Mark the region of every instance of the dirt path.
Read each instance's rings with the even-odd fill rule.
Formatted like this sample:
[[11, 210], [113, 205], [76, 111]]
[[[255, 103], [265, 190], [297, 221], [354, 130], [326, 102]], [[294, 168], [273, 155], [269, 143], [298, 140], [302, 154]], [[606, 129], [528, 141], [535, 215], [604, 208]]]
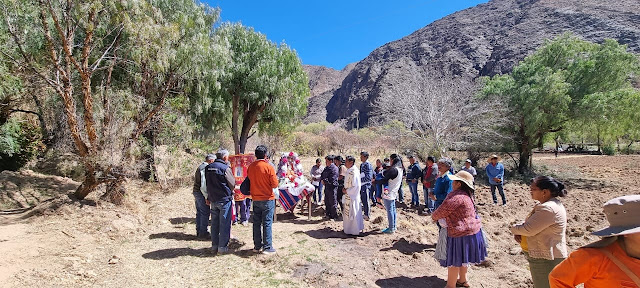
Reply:
[[[133, 182], [129, 184], [130, 195], [124, 208], [93, 199], [80, 202], [66, 201], [40, 212], [44, 215], [21, 220], [0, 215], [0, 287], [42, 286], [47, 287], [300, 287], [443, 287], [447, 269], [440, 267], [432, 256], [436, 239], [436, 228], [429, 218], [406, 208], [399, 209], [399, 233], [388, 235], [377, 232], [387, 223], [384, 209], [374, 209], [374, 221], [366, 222], [366, 234], [361, 237], [349, 237], [342, 233], [340, 222], [321, 221], [322, 210], [317, 209], [311, 222], [303, 215], [293, 216], [281, 214], [274, 226], [274, 245], [278, 251], [276, 255], [254, 255], [250, 250], [252, 246], [251, 226], [234, 226], [232, 232], [238, 240], [234, 254], [213, 256], [208, 252], [209, 242], [195, 239], [193, 196], [187, 187], [164, 190], [155, 185], [145, 185]], [[640, 174], [640, 157], [632, 156], [598, 158], [597, 163], [576, 157], [561, 159], [536, 159], [551, 172], [563, 175], [570, 185], [569, 196], [563, 200], [569, 215], [568, 243], [571, 250], [598, 238], [589, 235], [589, 230], [604, 226], [605, 219], [600, 206], [606, 200], [623, 194], [640, 194], [640, 178], [624, 176]], [[470, 273], [470, 282], [477, 287], [531, 287], [526, 261], [519, 251], [508, 230], [510, 223], [522, 220], [533, 206], [527, 186], [511, 182], [505, 189], [509, 199], [508, 207], [492, 206], [488, 188], [481, 186], [477, 191], [477, 203], [491, 241], [489, 267], [474, 267]]]

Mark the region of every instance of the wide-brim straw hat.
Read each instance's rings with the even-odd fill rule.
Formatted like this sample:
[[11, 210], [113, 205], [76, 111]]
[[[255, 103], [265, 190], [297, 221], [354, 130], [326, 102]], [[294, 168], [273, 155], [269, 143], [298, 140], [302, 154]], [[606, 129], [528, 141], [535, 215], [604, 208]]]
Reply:
[[609, 223], [609, 227], [593, 232], [594, 235], [605, 237], [623, 235], [636, 233], [640, 233], [640, 195], [628, 195], [615, 198], [608, 201], [603, 205], [603, 209]]
[[460, 181], [467, 185], [467, 186], [473, 190], [475, 190], [474, 185], [474, 177], [469, 173], [465, 171], [460, 171], [454, 175], [449, 175], [448, 178], [453, 181], [456, 180]]
[[490, 156], [487, 160], [487, 162], [489, 162], [493, 159], [495, 158], [499, 161], [501, 161], [501, 157], [496, 154], [494, 154]]

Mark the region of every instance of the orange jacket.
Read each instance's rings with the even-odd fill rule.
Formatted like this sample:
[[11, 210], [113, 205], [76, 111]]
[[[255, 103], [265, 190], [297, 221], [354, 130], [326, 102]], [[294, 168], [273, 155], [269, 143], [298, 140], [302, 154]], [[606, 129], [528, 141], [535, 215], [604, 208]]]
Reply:
[[247, 175], [250, 181], [250, 189], [251, 198], [255, 201], [275, 200], [275, 196], [272, 189], [278, 187], [278, 180], [275, 173], [275, 169], [268, 163], [264, 160], [257, 160], [249, 165], [247, 169]]
[[[584, 283], [584, 288], [615, 287], [619, 287], [638, 288], [630, 278], [615, 264], [606, 256], [596, 248], [580, 248], [570, 254], [570, 256], [553, 269], [549, 276], [550, 287], [555, 288], [572, 288], [579, 284]], [[628, 256], [617, 241], [604, 248], [613, 254], [633, 272], [640, 275], [640, 260]]]

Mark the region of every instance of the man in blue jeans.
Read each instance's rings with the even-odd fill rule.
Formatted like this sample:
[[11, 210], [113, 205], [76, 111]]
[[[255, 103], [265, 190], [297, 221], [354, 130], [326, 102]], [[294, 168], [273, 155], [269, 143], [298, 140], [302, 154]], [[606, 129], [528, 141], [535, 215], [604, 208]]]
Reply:
[[498, 203], [495, 191], [497, 187], [500, 194], [503, 206], [506, 206], [507, 201], [503, 190], [504, 176], [504, 168], [503, 164], [499, 162], [499, 157], [494, 154], [489, 159], [489, 163], [486, 167], [486, 171], [488, 178], [490, 186], [493, 202], [496, 206]]
[[360, 154], [360, 159], [362, 163], [360, 165], [360, 174], [359, 176], [361, 179], [360, 196], [363, 207], [364, 216], [364, 220], [369, 220], [370, 216], [370, 202], [369, 198], [371, 194], [372, 182], [374, 174], [373, 168], [372, 164], [368, 161], [369, 153], [363, 150]]
[[421, 177], [422, 171], [419, 165], [414, 156], [410, 155], [409, 158], [410, 165], [409, 165], [407, 174], [406, 179], [412, 197], [411, 200], [411, 208], [419, 208], [419, 202], [418, 185], [418, 181]]
[[232, 213], [232, 206], [233, 192], [235, 188], [235, 178], [228, 163], [229, 151], [222, 149], [215, 154], [217, 159], [206, 167], [205, 176], [208, 196], [207, 201], [211, 206], [211, 228], [212, 250], [213, 254], [222, 253], [227, 253], [230, 236]]
[[261, 250], [263, 254], [272, 254], [276, 252], [272, 240], [272, 226], [275, 209], [275, 196], [273, 189], [278, 187], [278, 180], [273, 166], [269, 164], [267, 155], [268, 149], [265, 145], [259, 145], [255, 150], [255, 155], [257, 160], [250, 164], [247, 170], [247, 175], [250, 181], [250, 191], [253, 201], [253, 230], [254, 252], [259, 253]]
[[208, 230], [210, 214], [210, 207], [207, 203], [207, 197], [206, 184], [205, 171], [207, 166], [215, 161], [216, 157], [214, 154], [208, 154], [206, 157], [204, 162], [200, 164], [195, 173], [194, 178], [193, 194], [195, 199], [196, 213], [196, 234], [198, 238], [209, 238], [210, 236]]

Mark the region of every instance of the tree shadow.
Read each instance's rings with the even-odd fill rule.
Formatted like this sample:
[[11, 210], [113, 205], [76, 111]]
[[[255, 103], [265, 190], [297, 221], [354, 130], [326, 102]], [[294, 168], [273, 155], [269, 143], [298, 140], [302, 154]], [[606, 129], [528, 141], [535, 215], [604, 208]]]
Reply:
[[181, 232], [164, 232], [162, 233], [158, 233], [149, 235], [148, 238], [151, 239], [167, 239], [183, 241], [211, 241], [210, 238], [198, 238], [196, 235], [192, 234], [188, 234]]
[[422, 288], [429, 287], [442, 287], [446, 285], [446, 281], [435, 276], [426, 276], [414, 278], [410, 278], [405, 276], [396, 277], [384, 279], [380, 279], [375, 282], [378, 286], [384, 288], [401, 287], [405, 288], [418, 287]]
[[385, 251], [396, 250], [406, 255], [411, 255], [414, 253], [418, 253], [423, 251], [427, 249], [435, 249], [435, 244], [428, 244], [412, 243], [408, 242], [405, 238], [401, 238], [395, 242], [391, 247], [381, 249], [380, 251]]
[[306, 234], [311, 237], [317, 239], [354, 239], [360, 237], [365, 237], [376, 233], [369, 231], [362, 233], [359, 235], [350, 235], [346, 234], [342, 231], [337, 231], [327, 227], [320, 229], [302, 232], [303, 231], [295, 232], [293, 233], [302, 233]]
[[175, 218], [171, 218], [170, 217], [169, 222], [174, 225], [183, 224], [195, 224], [195, 218], [193, 217], [177, 217]]
[[187, 256], [196, 257], [213, 257], [214, 255], [209, 248], [202, 248], [198, 249], [188, 248], [171, 248], [167, 249], [163, 249], [146, 253], [142, 255], [143, 258], [148, 259], [157, 260], [170, 259]]

